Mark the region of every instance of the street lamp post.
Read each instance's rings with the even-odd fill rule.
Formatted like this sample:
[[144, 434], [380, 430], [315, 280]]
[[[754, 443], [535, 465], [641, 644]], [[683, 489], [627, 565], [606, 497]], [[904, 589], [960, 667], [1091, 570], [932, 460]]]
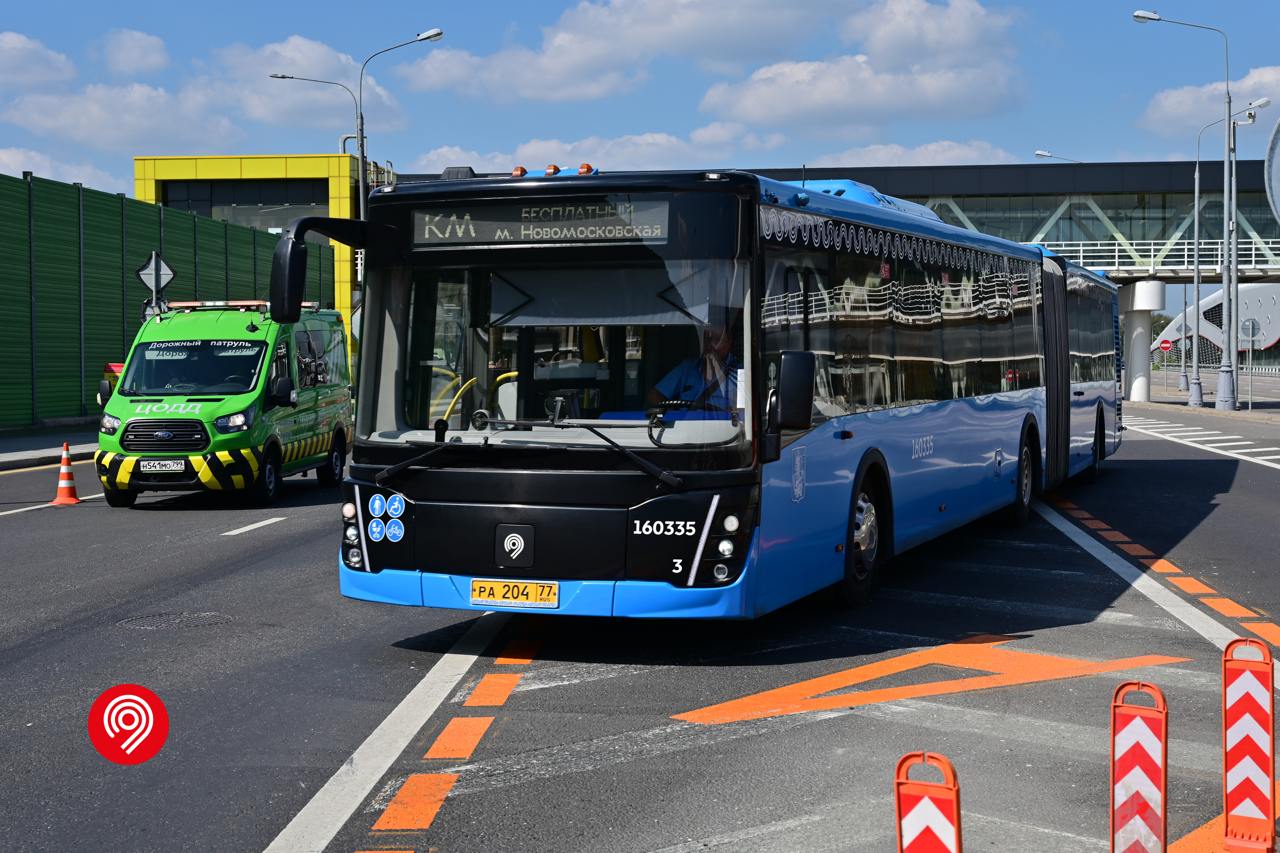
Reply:
[[1081, 161], [1057, 155], [1047, 150], [1042, 149], [1038, 149], [1033, 152], [1035, 157], [1043, 159], [1054, 159], [1076, 164], [1080, 164], [1084, 161]]
[[[1216, 27], [1166, 18], [1153, 11], [1138, 10], [1133, 13], [1133, 19], [1139, 23], [1162, 22], [1217, 32], [1224, 40], [1225, 99], [1224, 120], [1226, 125], [1225, 132], [1223, 203], [1224, 248], [1229, 244], [1229, 231], [1234, 226], [1233, 201], [1230, 197], [1233, 134], [1231, 124], [1231, 105], [1229, 59], [1229, 42], [1226, 32]], [[1235, 379], [1232, 369], [1231, 353], [1224, 346], [1214, 407], [1221, 410], [1233, 410], [1236, 404]], [[1224, 342], [1233, 347], [1235, 338], [1231, 334], [1235, 321], [1231, 296], [1230, 279], [1234, 277], [1234, 270], [1224, 263], [1223, 289], [1224, 295]]]
[[361, 220], [367, 220], [367, 204], [368, 188], [366, 148], [366, 141], [364, 129], [363, 102], [363, 84], [366, 67], [372, 59], [385, 53], [420, 42], [440, 40], [444, 34], [443, 29], [433, 28], [420, 33], [413, 39], [377, 51], [366, 58], [361, 66], [358, 80], [357, 113], [357, 138], [359, 162], [359, 212]]
[[[341, 82], [311, 78], [279, 73], [273, 73], [269, 75], [272, 79], [285, 80], [295, 80], [335, 86], [342, 88], [352, 99], [357, 118], [356, 125], [359, 126], [359, 110], [355, 93], [346, 85]], [[350, 134], [344, 134], [340, 139], [340, 147], [344, 153], [346, 140], [354, 137]]]

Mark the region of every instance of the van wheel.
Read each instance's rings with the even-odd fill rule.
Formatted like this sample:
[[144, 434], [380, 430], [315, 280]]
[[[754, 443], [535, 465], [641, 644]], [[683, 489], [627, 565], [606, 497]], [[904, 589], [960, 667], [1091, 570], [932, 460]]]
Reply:
[[1102, 413], [1099, 411], [1097, 416], [1093, 443], [1091, 463], [1085, 472], [1085, 481], [1092, 483], [1098, 481], [1102, 473], [1105, 456], [1105, 436], [1104, 431], [1105, 427]]
[[1011, 526], [1020, 527], [1029, 520], [1031, 513], [1031, 503], [1034, 496], [1036, 464], [1033, 449], [1028, 435], [1024, 435], [1018, 457], [1018, 465], [1015, 483], [1015, 499], [1007, 511], [1007, 520]]
[[331, 441], [325, 463], [320, 467], [316, 469], [316, 475], [320, 486], [328, 488], [336, 487], [342, 482], [345, 465], [345, 446], [336, 433]]
[[137, 491], [112, 488], [104, 488], [103, 493], [104, 499], [108, 506], [115, 508], [128, 508], [134, 506], [138, 495]]
[[841, 602], [850, 606], [864, 603], [869, 597], [879, 579], [883, 565], [886, 560], [887, 544], [885, 540], [888, 518], [886, 501], [873, 477], [864, 472], [854, 490], [854, 499], [852, 503], [845, 547], [844, 577], [837, 585], [837, 595]]
[[253, 501], [260, 505], [265, 506], [275, 502], [279, 494], [281, 483], [281, 475], [279, 451], [274, 447], [270, 447], [264, 455], [257, 479], [252, 490]]

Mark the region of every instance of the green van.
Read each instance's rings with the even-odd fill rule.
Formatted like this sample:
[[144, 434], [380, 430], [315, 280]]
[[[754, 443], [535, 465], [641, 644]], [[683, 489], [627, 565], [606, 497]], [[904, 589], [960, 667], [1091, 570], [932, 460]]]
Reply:
[[172, 303], [142, 325], [114, 391], [106, 380], [100, 385], [99, 400], [103, 405], [96, 465], [106, 501], [112, 507], [130, 507], [142, 491], [212, 490], [245, 492], [264, 505], [276, 499], [283, 477], [315, 468], [320, 484], [333, 487], [341, 482], [352, 435], [354, 409], [343, 320], [337, 311], [305, 310], [298, 322], [284, 325], [271, 321], [266, 302]]

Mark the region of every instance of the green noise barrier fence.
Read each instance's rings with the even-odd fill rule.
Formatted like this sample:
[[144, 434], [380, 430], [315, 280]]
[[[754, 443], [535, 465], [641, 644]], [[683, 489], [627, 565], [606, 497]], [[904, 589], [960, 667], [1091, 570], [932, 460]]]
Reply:
[[[82, 187], [24, 174], [22, 178], [0, 174], [0, 304], [5, 322], [0, 336], [0, 429], [29, 427], [87, 418], [96, 412], [95, 396], [105, 363], [122, 362], [142, 321], [144, 304], [150, 293], [135, 273], [156, 250], [175, 274], [164, 294], [169, 301], [267, 299], [272, 256], [280, 236]], [[333, 251], [329, 244], [311, 246], [306, 299], [331, 308], [334, 302]]]

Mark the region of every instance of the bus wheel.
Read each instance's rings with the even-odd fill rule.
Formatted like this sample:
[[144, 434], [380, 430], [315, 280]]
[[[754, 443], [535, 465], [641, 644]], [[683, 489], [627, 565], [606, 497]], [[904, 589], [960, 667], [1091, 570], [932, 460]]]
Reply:
[[865, 602], [876, 584], [884, 561], [885, 546], [883, 539], [886, 519], [884, 501], [878, 488], [865, 474], [856, 488], [848, 529], [845, 557], [844, 578], [838, 585], [839, 599], [848, 606]]
[[252, 493], [254, 502], [263, 506], [273, 503], [278, 497], [281, 481], [279, 453], [274, 447], [270, 447], [264, 454], [258, 477], [254, 485]]
[[115, 508], [128, 508], [134, 506], [138, 493], [132, 490], [109, 488], [104, 488], [103, 493], [104, 499], [108, 506]]
[[1105, 455], [1104, 419], [1100, 410], [1097, 416], [1093, 444], [1091, 465], [1086, 469], [1085, 477], [1088, 483], [1096, 482], [1102, 474]]
[[1007, 515], [1010, 524], [1014, 526], [1022, 526], [1029, 520], [1031, 513], [1031, 504], [1034, 494], [1035, 472], [1035, 461], [1031, 444], [1026, 436], [1024, 436], [1019, 454], [1016, 478], [1016, 490], [1014, 503], [1010, 506]]
[[320, 486], [329, 488], [338, 486], [342, 482], [345, 463], [345, 450], [342, 440], [335, 434], [331, 441], [325, 463], [316, 470], [317, 479]]

